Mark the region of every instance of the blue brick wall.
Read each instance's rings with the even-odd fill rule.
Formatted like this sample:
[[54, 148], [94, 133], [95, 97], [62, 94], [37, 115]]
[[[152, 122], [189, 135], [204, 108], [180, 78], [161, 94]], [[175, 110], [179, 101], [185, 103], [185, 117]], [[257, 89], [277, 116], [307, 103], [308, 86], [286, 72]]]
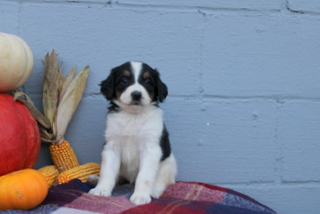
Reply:
[[[140, 60], [158, 68], [169, 88], [169, 97], [162, 106], [165, 112], [165, 120], [171, 135], [172, 144], [179, 166], [178, 180], [199, 181], [232, 188], [252, 197], [283, 214], [318, 214], [320, 209], [320, 43], [320, 3], [316, 0], [260, 0], [226, 1], [210, 0], [187, 1], [177, 0], [155, 0], [151, 2], [143, 0], [80, 0], [76, 1], [54, 0], [0, 0], [0, 31], [21, 36], [30, 46], [34, 54], [35, 64], [33, 73], [23, 88], [32, 98], [40, 109], [43, 72], [42, 58], [53, 49], [59, 53], [65, 75], [75, 63], [79, 70], [89, 64], [91, 68], [84, 96], [65, 136], [74, 148], [81, 163], [94, 161], [99, 163], [105, 126], [106, 102], [99, 92], [99, 84], [108, 74], [110, 69], [128, 60]], [[47, 146], [43, 145], [37, 168], [51, 163]]]

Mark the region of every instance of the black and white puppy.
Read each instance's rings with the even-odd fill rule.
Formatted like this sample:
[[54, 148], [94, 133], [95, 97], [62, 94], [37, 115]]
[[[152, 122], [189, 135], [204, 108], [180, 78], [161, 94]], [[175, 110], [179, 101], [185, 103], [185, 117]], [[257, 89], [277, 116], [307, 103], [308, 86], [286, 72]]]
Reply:
[[[150, 202], [151, 198], [159, 198], [167, 187], [169, 185], [174, 183], [177, 171], [176, 162], [171, 150], [169, 139], [169, 135], [163, 122], [162, 111], [157, 103], [164, 101], [168, 93], [167, 87], [161, 80], [158, 71], [144, 63], [131, 61], [123, 64], [111, 70], [110, 75], [101, 84], [101, 92], [110, 102], [110, 106], [107, 115], [107, 127], [105, 133], [106, 144], [103, 149], [100, 176], [96, 187], [92, 189], [88, 192], [95, 195], [110, 196], [114, 187], [119, 179], [125, 179], [135, 185], [134, 193], [129, 200], [136, 204], [145, 204]], [[95, 180], [91, 176], [90, 181]]]

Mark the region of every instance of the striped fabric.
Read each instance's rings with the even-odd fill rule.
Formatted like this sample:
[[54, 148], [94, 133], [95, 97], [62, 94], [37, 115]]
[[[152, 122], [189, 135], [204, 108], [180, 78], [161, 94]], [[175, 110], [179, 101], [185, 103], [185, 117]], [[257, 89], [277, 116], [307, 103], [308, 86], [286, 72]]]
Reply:
[[144, 205], [136, 206], [128, 200], [133, 191], [133, 187], [128, 185], [116, 187], [114, 192], [113, 197], [94, 196], [86, 193], [93, 187], [77, 179], [61, 185], [51, 187], [48, 195], [41, 205], [32, 210], [27, 211], [15, 210], [8, 210], [0, 213], [7, 214], [5, 213], [18, 214], [54, 213], [58, 214], [63, 213], [73, 214], [71, 213], [88, 214], [98, 213], [115, 214], [205, 214], [275, 214], [277, 213], [264, 205], [245, 195], [230, 189], [220, 187], [198, 182], [176, 182], [176, 184], [169, 186], [162, 196], [158, 199], [154, 199], [151, 203]]

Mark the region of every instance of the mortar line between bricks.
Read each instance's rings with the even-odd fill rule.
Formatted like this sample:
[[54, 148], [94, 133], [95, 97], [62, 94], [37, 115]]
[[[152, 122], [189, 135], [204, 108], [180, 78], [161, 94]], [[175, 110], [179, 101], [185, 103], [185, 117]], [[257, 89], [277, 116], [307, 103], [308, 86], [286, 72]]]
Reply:
[[[271, 96], [221, 96], [217, 95], [213, 96], [209, 95], [203, 95], [203, 100], [207, 99], [207, 100], [211, 99], [212, 100], [228, 100], [232, 101], [237, 100], [255, 100], [259, 99], [270, 100], [280, 103], [287, 101], [305, 101], [320, 102], [320, 97], [291, 97]], [[177, 95], [173, 94], [168, 96], [167, 98], [171, 98], [186, 99], [198, 100], [200, 98], [199, 97], [196, 93], [192, 95]], [[83, 98], [93, 96], [99, 97], [103, 97], [103, 95], [99, 92], [84, 92], [83, 97]], [[20, 90], [26, 93], [30, 96], [38, 96], [42, 94], [42, 92], [36, 93], [32, 92], [28, 92], [28, 89], [23, 88], [26, 86], [22, 86]]]
[[19, 3], [19, 7], [18, 22], [18, 35], [21, 35], [21, 15], [22, 17], [21, 12], [23, 6], [21, 5], [24, 3], [20, 2]]
[[100, 5], [102, 8], [109, 4], [113, 8], [120, 8], [138, 10], [144, 9], [145, 12], [146, 9], [154, 11], [173, 12], [191, 12], [196, 13], [200, 11], [209, 15], [215, 13], [235, 13], [238, 15], [240, 11], [244, 14], [252, 13], [253, 14], [259, 12], [259, 13], [264, 12], [272, 13], [277, 14], [283, 13], [285, 11], [287, 15], [303, 15], [320, 16], [320, 12], [307, 11], [303, 10], [295, 10], [290, 7], [287, 1], [284, 3], [286, 8], [280, 7], [277, 9], [256, 9], [244, 8], [210, 7], [197, 6], [179, 5], [161, 5], [139, 4], [119, 3], [111, 0], [106, 2], [102, 2], [96, 1], [97, 2], [87, 1], [72, 1], [68, 0], [64, 1], [53, 1], [55, 0], [47, 1], [42, 1], [32, 0], [28, 1], [16, 0], [6, 0], [3, 2], [20, 2], [21, 4], [26, 3], [48, 4], [63, 5], [61, 4], [68, 5], [83, 5], [88, 7], [91, 5]]
[[279, 122], [282, 109], [282, 105], [283, 106], [281, 103], [277, 103], [276, 108], [276, 114], [277, 114], [275, 119], [274, 138], [274, 143], [276, 150], [277, 153], [275, 161], [275, 183], [280, 186], [281, 186], [282, 182], [283, 162], [283, 157], [284, 159], [283, 150], [283, 146], [278, 136], [279, 132]]
[[307, 11], [303, 10], [295, 10], [290, 7], [289, 0], [285, 0], [285, 4], [286, 10], [288, 13], [288, 14], [303, 15], [319, 16], [320, 14], [320, 12]]
[[4, 1], [7, 2], [21, 2], [21, 4], [29, 3], [37, 5], [59, 5], [59, 6], [63, 5], [78, 6], [82, 6], [89, 7], [89, 5], [98, 5], [102, 8], [106, 6], [111, 4], [108, 2], [97, 2], [83, 1], [79, 2], [75, 1], [53, 1], [55, 0], [49, 1], [42, 1], [32, 0], [28, 1], [20, 0], [13, 0], [11, 1]]
[[294, 185], [320, 185], [320, 180], [313, 180], [305, 181], [301, 180], [303, 181], [299, 180], [301, 181], [284, 181], [283, 180], [282, 185], [289, 185], [287, 186]]
[[201, 13], [201, 11], [198, 11], [201, 17], [200, 22], [199, 37], [200, 42], [199, 43], [199, 78], [199, 86], [198, 91], [199, 97], [202, 101], [203, 99], [204, 94], [203, 81], [203, 77], [204, 73], [203, 68], [203, 49], [204, 47], [203, 40], [206, 27], [206, 15], [205, 13]]
[[238, 188], [272, 188], [270, 187], [277, 188], [281, 188], [302, 187], [302, 184], [304, 188], [307, 187], [311, 188], [312, 187], [320, 188], [320, 181], [315, 181], [313, 182], [309, 181], [291, 182], [287, 183], [283, 183], [280, 185], [279, 185], [276, 183], [271, 181], [269, 182], [241, 182], [237, 183], [227, 182], [216, 182], [214, 183], [210, 182], [206, 182], [212, 185], [214, 185], [231, 188], [231, 189]]
[[17, 0], [13, 0], [9, 1], [7, 0], [3, 2], [20, 2], [21, 4], [26, 3], [46, 4], [61, 5], [75, 5], [73, 6], [81, 5], [85, 6], [94, 5], [100, 5], [102, 8], [109, 4], [113, 8], [119, 8], [135, 10], [142, 10], [146, 11], [148, 10], [152, 11], [169, 12], [183, 12], [198, 13], [200, 10], [202, 13], [217, 12], [228, 12], [240, 14], [238, 13], [243, 11], [246, 15], [248, 12], [266, 12], [277, 13], [281, 12], [281, 8], [277, 9], [261, 9], [239, 8], [221, 8], [196, 6], [180, 5], [160, 5], [140, 4], [120, 3], [112, 1], [102, 2], [94, 1], [96, 2], [88, 1], [58, 1], [51, 0], [49, 1], [41, 1], [33, 0], [27, 1]]
[[[126, 8], [130, 8], [134, 7], [138, 9], [141, 8], [156, 9], [162, 9], [166, 11], [170, 10], [175, 11], [183, 12], [183, 11], [187, 12], [187, 11], [191, 12], [195, 12], [203, 10], [209, 12], [209, 11], [214, 12], [236, 12], [237, 14], [240, 12], [246, 12], [244, 13], [251, 12], [263, 12], [261, 11], [268, 12], [275, 12], [279, 13], [281, 10], [281, 8], [277, 9], [258, 9], [242, 8], [212, 7], [197, 6], [179, 5], [159, 5], [141, 4], [137, 4], [131, 3], [133, 4], [127, 3], [114, 3], [113, 5]], [[204, 13], [206, 12], [201, 12]]]
[[280, 103], [284, 101], [309, 101], [320, 102], [320, 97], [309, 97], [295, 96], [277, 95], [270, 95], [252, 96], [237, 96], [219, 95], [204, 95], [205, 98], [219, 99], [223, 99], [230, 100], [230, 99], [237, 100], [241, 100], [248, 99], [246, 100], [259, 99], [264, 99], [275, 100], [275, 101]]
[[[258, 9], [242, 8], [238, 8], [208, 7], [198, 6], [176, 5], [158, 5], [142, 4], [138, 4], [120, 3], [111, 1], [111, 4], [119, 7], [124, 6], [124, 8], [129, 8], [136, 7], [137, 9], [146, 8], [156, 10], [156, 8], [158, 9], [171, 10], [179, 12], [198, 12], [206, 14], [208, 13], [217, 12], [229, 12], [233, 13], [234, 12], [238, 14], [239, 12], [243, 12], [246, 14], [249, 12], [255, 13], [258, 12], [267, 12], [279, 14], [280, 13], [284, 10], [281, 6], [277, 9]], [[312, 15], [320, 15], [320, 13], [316, 12], [308, 11], [297, 11], [290, 9], [290, 8], [287, 3], [286, 5], [286, 9], [285, 10], [295, 14], [297, 13], [307, 15], [307, 14]], [[91, 2], [86, 2], [89, 3]]]

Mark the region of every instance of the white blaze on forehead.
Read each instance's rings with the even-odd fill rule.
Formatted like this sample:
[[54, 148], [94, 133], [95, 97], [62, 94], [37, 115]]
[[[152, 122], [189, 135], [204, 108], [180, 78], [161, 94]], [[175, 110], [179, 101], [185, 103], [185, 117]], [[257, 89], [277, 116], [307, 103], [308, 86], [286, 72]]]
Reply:
[[[126, 105], [131, 105], [129, 108], [135, 109], [137, 109], [141, 107], [141, 106], [145, 106], [149, 105], [152, 101], [147, 91], [138, 81], [140, 74], [141, 76], [142, 65], [144, 65], [140, 62], [130, 62], [131, 66], [132, 73], [134, 76], [135, 81], [134, 84], [130, 85], [121, 95], [119, 99], [121, 100], [120, 105], [122, 103]], [[132, 94], [134, 91], [138, 91], [141, 92], [141, 105], [132, 105], [133, 100], [132, 99]], [[129, 107], [124, 106], [124, 108], [128, 108]]]
[[136, 84], [138, 81], [138, 79], [142, 69], [142, 63], [140, 62], [131, 62], [132, 71], [134, 75], [135, 79]]

